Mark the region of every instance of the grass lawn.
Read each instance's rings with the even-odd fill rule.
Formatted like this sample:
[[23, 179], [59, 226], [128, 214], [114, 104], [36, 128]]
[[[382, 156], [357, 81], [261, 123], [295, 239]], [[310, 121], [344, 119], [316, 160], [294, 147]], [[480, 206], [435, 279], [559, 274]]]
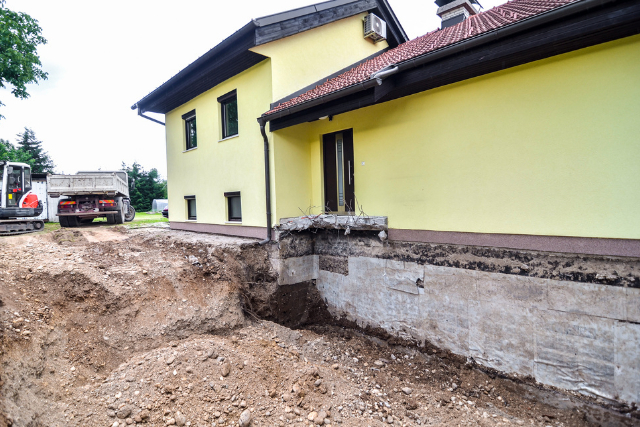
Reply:
[[157, 223], [162, 222], [168, 222], [168, 219], [163, 217], [161, 213], [147, 214], [149, 213], [139, 213], [137, 212], [135, 217], [133, 221], [125, 224], [130, 228], [135, 228], [149, 224]]
[[[123, 224], [129, 228], [136, 228], [147, 225], [160, 222], [168, 222], [168, 219], [163, 217], [161, 213], [154, 214], [142, 213], [136, 213], [136, 216], [132, 222], [126, 222]], [[60, 229], [60, 224], [57, 222], [46, 222], [44, 228], [43, 232], [49, 232], [54, 231]], [[95, 218], [92, 224], [100, 224], [106, 226], [106, 218]]]

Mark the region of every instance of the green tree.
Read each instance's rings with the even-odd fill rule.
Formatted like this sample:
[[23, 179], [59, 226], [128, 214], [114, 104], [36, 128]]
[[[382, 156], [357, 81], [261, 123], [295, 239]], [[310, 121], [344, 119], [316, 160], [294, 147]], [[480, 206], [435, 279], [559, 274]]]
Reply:
[[31, 159], [31, 161], [25, 162], [31, 165], [32, 173], [53, 173], [55, 166], [48, 153], [41, 148], [42, 142], [37, 139], [33, 130], [25, 127], [24, 132], [17, 135], [18, 148], [28, 155]]
[[152, 207], [152, 201], [155, 199], [164, 199], [167, 197], [166, 182], [160, 178], [158, 171], [154, 168], [149, 171], [145, 171], [140, 164], [134, 162], [132, 166], [128, 166], [123, 161], [122, 169], [128, 172], [129, 180], [129, 189], [131, 202], [135, 209], [140, 212], [149, 211]]
[[25, 151], [20, 148], [16, 148], [13, 144], [6, 140], [0, 138], [0, 160], [4, 160], [14, 162], [18, 162], [30, 164], [33, 160], [29, 153]]
[[[5, 88], [7, 83], [14, 87], [10, 92], [19, 99], [26, 99], [29, 95], [25, 86], [30, 83], [36, 83], [40, 80], [47, 80], [48, 74], [41, 69], [41, 63], [36, 48], [47, 43], [46, 39], [41, 34], [41, 29], [36, 20], [24, 13], [11, 11], [5, 7], [4, 0], [0, 0], [0, 88]], [[0, 106], [4, 105], [0, 100]], [[5, 116], [0, 115], [0, 119]]]

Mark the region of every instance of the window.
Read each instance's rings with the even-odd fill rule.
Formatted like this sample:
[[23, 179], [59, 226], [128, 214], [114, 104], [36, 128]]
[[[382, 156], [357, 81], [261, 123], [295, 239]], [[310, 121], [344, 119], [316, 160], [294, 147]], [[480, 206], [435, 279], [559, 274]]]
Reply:
[[24, 187], [25, 191], [29, 191], [31, 188], [32, 187], [31, 182], [31, 172], [29, 168], [24, 168]]
[[196, 199], [195, 195], [191, 195], [189, 196], [184, 196], [185, 199], [187, 204], [187, 216], [188, 220], [196, 220], [197, 218], [196, 205]]
[[236, 90], [231, 92], [218, 98], [218, 101], [221, 105], [222, 129], [222, 139], [227, 138], [238, 134], [238, 111]]
[[241, 201], [240, 192], [228, 192], [223, 194], [227, 199], [227, 206], [228, 222], [242, 222], [241, 205]]
[[182, 116], [185, 123], [186, 147], [186, 151], [197, 147], [197, 141], [196, 118], [196, 111], [192, 110]]

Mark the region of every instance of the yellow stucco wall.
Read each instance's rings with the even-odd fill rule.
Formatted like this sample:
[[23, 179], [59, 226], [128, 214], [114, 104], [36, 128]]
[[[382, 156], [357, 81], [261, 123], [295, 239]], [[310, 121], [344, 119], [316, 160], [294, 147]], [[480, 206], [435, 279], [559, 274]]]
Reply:
[[[241, 191], [242, 225], [265, 227], [264, 160], [263, 141], [256, 119], [268, 108], [271, 101], [271, 68], [268, 59], [239, 74], [174, 110], [166, 115], [166, 129], [170, 220], [175, 221], [187, 221], [185, 195], [197, 195], [197, 223], [226, 224], [226, 200], [223, 192]], [[239, 136], [221, 141], [221, 128], [220, 105], [216, 98], [237, 89], [239, 124]], [[198, 144], [196, 149], [185, 152], [185, 134], [182, 115], [196, 108]]]
[[386, 41], [375, 44], [369, 40], [363, 38], [363, 17], [367, 14], [361, 14], [347, 18], [288, 37], [250, 49], [255, 52], [271, 58], [273, 82], [273, 100], [276, 101], [301, 89], [388, 46]]
[[334, 117], [332, 122], [321, 120], [274, 132], [275, 151], [289, 150], [284, 168], [276, 156], [277, 218], [299, 215], [299, 208], [323, 205], [321, 138], [323, 134], [350, 128], [354, 128], [355, 178], [356, 197], [368, 215], [388, 215], [390, 228], [472, 232], [640, 239], [640, 36], [635, 36], [528, 64]]

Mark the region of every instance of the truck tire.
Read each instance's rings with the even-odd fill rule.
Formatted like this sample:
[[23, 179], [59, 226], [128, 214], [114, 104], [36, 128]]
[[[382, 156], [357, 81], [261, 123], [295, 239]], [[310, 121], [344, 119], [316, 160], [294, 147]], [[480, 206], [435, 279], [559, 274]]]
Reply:
[[118, 210], [114, 216], [115, 220], [115, 224], [124, 224], [126, 206], [125, 208], [125, 202], [122, 198], [118, 198], [118, 204], [117, 202]]
[[60, 216], [59, 218], [60, 226], [64, 228], [69, 227], [67, 217], [65, 216]]
[[76, 216], [68, 216], [66, 217], [67, 219], [68, 227], [78, 227], [79, 221], [78, 217]]
[[136, 212], [133, 206], [129, 205], [129, 208], [127, 213], [125, 216], [125, 220], [126, 222], [130, 222], [134, 220]]

